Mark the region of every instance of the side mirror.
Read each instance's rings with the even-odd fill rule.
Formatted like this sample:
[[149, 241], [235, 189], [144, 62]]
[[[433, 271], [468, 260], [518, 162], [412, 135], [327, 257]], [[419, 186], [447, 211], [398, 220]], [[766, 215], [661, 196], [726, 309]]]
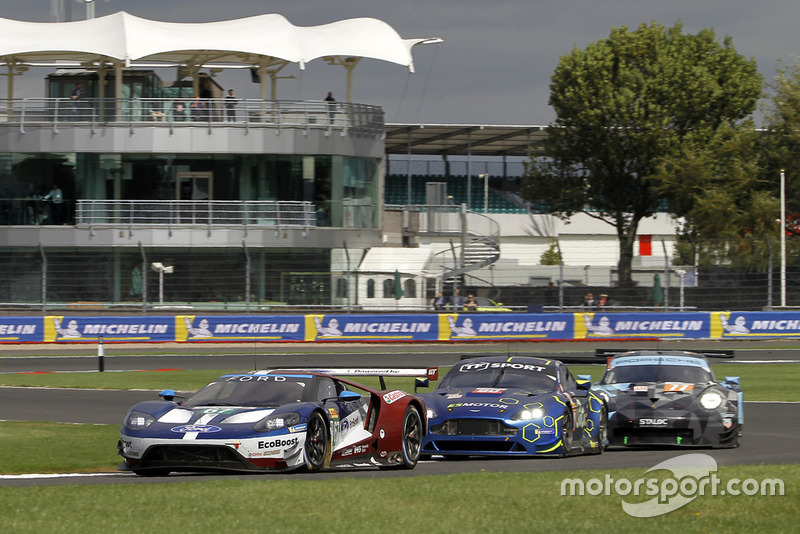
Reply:
[[723, 385], [730, 389], [735, 389], [740, 387], [740, 377], [736, 376], [726, 376]]
[[586, 390], [588, 391], [591, 387], [591, 375], [578, 375], [576, 379], [578, 389]]
[[[187, 398], [178, 394], [172, 389], [167, 389], [158, 393], [159, 397], [160, 397], [165, 401], [172, 402], [176, 402], [180, 403]], [[176, 398], [181, 400], [180, 402], [176, 401]]]
[[359, 400], [362, 396], [358, 393], [350, 390], [345, 390], [340, 393], [338, 397], [339, 400], [345, 402], [350, 402]]

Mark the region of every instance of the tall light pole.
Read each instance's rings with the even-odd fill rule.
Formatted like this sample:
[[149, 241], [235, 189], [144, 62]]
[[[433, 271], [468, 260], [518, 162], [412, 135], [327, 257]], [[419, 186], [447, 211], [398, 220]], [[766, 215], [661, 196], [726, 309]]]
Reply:
[[781, 169], [780, 176], [780, 221], [781, 243], [781, 306], [786, 307], [786, 232], [785, 179], [784, 169]]
[[159, 304], [163, 306], [163, 292], [164, 274], [170, 274], [174, 272], [173, 266], [165, 266], [159, 262], [155, 262], [151, 264], [151, 268], [159, 273]]
[[488, 180], [489, 176], [488, 172], [483, 174], [479, 174], [478, 177], [484, 179], [484, 214], [488, 214]]
[[[86, 12], [86, 20], [95, 19], [95, 0], [76, 0], [76, 2], [85, 4]], [[109, 2], [109, 0], [104, 1]]]

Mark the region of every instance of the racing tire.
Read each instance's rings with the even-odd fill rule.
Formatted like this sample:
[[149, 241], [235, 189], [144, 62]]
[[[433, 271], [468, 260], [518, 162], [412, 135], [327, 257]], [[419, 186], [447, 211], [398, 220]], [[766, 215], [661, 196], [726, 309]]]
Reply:
[[598, 428], [597, 434], [598, 446], [592, 450], [592, 454], [602, 454], [607, 447], [608, 425], [608, 415], [606, 407], [603, 406], [598, 423], [597, 422]]
[[330, 447], [329, 432], [327, 423], [323, 417], [319, 412], [315, 412], [307, 422], [306, 437], [304, 444], [304, 456], [306, 468], [310, 472], [318, 472], [325, 466], [329, 459], [330, 453]]
[[560, 452], [560, 457], [565, 457], [569, 456], [571, 451], [573, 438], [572, 427], [572, 420], [571, 413], [568, 411], [564, 413], [564, 423], [563, 421], [560, 437], [562, 445]]
[[403, 420], [402, 437], [402, 444], [401, 449], [403, 462], [399, 467], [405, 469], [413, 469], [418, 462], [421, 456], [421, 452], [423, 433], [423, 426], [421, 417], [419, 412], [415, 406], [409, 404], [406, 409]]

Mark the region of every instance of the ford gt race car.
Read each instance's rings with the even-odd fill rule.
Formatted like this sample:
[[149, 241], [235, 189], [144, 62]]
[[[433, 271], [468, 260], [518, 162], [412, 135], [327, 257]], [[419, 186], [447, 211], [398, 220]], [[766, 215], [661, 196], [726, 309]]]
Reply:
[[539, 455], [565, 456], [577, 453], [601, 454], [606, 443], [607, 412], [603, 401], [592, 390], [588, 381], [578, 382], [563, 363], [558, 361], [528, 357], [489, 356], [463, 360], [452, 368], [433, 391], [423, 395], [428, 411], [428, 432], [422, 443], [422, 456], [441, 455], [448, 457], [475, 455], [532, 456]]
[[426, 428], [424, 403], [417, 397], [399, 390], [375, 390], [337, 376], [352, 374], [358, 375], [427, 376], [436, 373], [436, 368], [415, 370], [386, 369], [313, 371], [303, 370], [273, 370], [224, 375], [184, 400], [168, 389], [160, 393], [163, 400], [142, 402], [130, 409], [122, 424], [118, 450], [128, 468], [138, 475], [161, 476], [173, 471], [258, 471], [299, 469], [313, 472], [329, 467], [383, 467], [414, 468], [420, 456], [422, 438]]
[[742, 395], [738, 377], [726, 377], [724, 381], [716, 381], [713, 372], [704, 356], [698, 353], [673, 351], [630, 351], [609, 358], [607, 369], [596, 388], [606, 400], [609, 412], [609, 446], [646, 446], [651, 445], [733, 447], [738, 446], [743, 424]]

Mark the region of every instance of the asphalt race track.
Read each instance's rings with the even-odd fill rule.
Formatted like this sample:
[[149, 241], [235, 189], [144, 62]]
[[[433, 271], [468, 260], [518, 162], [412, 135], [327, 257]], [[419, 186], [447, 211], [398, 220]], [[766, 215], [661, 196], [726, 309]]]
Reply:
[[[608, 450], [601, 456], [577, 456], [564, 459], [539, 458], [525, 459], [473, 459], [457, 461], [437, 460], [422, 462], [412, 471], [371, 469], [326, 471], [318, 474], [172, 475], [166, 478], [144, 478], [124, 472], [58, 477], [11, 477], [0, 475], [0, 486], [17, 486], [73, 484], [174, 482], [203, 479], [265, 477], [270, 478], [365, 478], [481, 472], [524, 472], [641, 467], [644, 471], [664, 460], [689, 452], [703, 452], [712, 456], [719, 465], [797, 463], [800, 458], [796, 445], [800, 440], [800, 426], [796, 425], [800, 403], [746, 402], [744, 434], [741, 446], [735, 449], [702, 449]], [[115, 349], [107, 350], [102, 360], [105, 371], [145, 369], [245, 369], [272, 367], [354, 366], [416, 366], [451, 365], [465, 353], [505, 352], [505, 346], [494, 345], [465, 347], [441, 346], [427, 347], [369, 346], [333, 348], [283, 347], [279, 350], [254, 351], [252, 347], [191, 347], [191, 351], [171, 348], [156, 356]], [[0, 420], [52, 421], [97, 424], [119, 424], [130, 406], [142, 400], [155, 399], [157, 393], [148, 391], [77, 390], [0, 387]], [[98, 370], [98, 358], [93, 348], [70, 349], [86, 357], [63, 357], [64, 352], [25, 347], [13, 350], [3, 350], [4, 357], [0, 358], [0, 373]], [[751, 349], [747, 346], [744, 350], [737, 349], [735, 361], [764, 362], [779, 360], [800, 362], [798, 351], [779, 348]], [[558, 346], [559, 352], [539, 345], [533, 350], [516, 346], [511, 353], [532, 352], [569, 361], [573, 355], [585, 357], [595, 346]], [[5, 357], [25, 354], [42, 354], [38, 357]], [[109, 443], [109, 454], [116, 454], [115, 443]], [[140, 352], [154, 352], [149, 348]]]

